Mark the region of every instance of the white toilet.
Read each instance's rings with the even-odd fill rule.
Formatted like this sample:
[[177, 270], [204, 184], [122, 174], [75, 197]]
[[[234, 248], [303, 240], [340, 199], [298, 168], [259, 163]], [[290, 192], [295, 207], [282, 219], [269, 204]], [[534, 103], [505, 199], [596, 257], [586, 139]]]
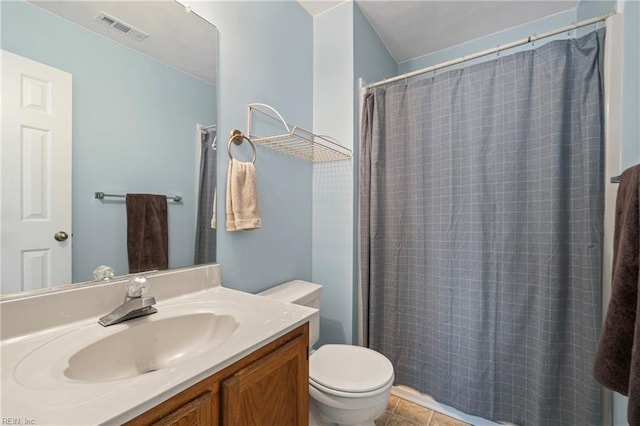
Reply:
[[[393, 365], [385, 356], [373, 350], [357, 346], [338, 344], [328, 344], [311, 353], [309, 363], [309, 389], [311, 401], [326, 421], [341, 425], [374, 425], [374, 420], [384, 413], [394, 379]], [[290, 303], [319, 308], [322, 286], [304, 281], [295, 280], [270, 288], [259, 295]], [[319, 340], [319, 315], [310, 321], [310, 348]]]

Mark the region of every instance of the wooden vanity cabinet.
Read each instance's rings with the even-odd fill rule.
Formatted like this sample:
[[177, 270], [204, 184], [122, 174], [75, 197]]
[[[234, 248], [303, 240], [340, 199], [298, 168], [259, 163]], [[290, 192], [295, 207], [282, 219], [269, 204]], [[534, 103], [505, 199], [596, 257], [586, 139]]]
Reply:
[[221, 371], [214, 374], [128, 422], [127, 426], [155, 425], [190, 426], [261, 426], [308, 425], [308, 322], [274, 341], [264, 346]]

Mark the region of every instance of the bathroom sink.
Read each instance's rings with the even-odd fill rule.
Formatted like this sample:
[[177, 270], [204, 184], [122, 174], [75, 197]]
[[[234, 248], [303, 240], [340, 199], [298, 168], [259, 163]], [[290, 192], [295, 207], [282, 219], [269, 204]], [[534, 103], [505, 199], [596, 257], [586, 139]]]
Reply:
[[78, 351], [70, 357], [64, 375], [70, 379], [93, 382], [116, 380], [135, 376], [171, 366], [194, 357], [219, 345], [227, 340], [236, 328], [236, 323], [232, 315], [217, 315], [209, 312], [183, 315], [161, 319], [157, 321], [139, 322], [132, 321], [127, 328], [101, 339]]
[[[109, 327], [103, 327], [96, 322], [79, 328], [63, 335], [41, 346], [29, 354], [15, 367], [14, 376], [19, 383], [34, 388], [55, 388], [57, 383], [99, 383], [131, 378], [158, 370], [169, 368], [194, 358], [221, 345], [228, 340], [239, 326], [236, 316], [228, 313], [219, 313], [201, 306], [197, 309], [176, 305], [162, 307], [157, 314], [131, 320]], [[51, 354], [57, 354], [56, 359], [51, 363]], [[51, 367], [42, 369], [43, 364]]]

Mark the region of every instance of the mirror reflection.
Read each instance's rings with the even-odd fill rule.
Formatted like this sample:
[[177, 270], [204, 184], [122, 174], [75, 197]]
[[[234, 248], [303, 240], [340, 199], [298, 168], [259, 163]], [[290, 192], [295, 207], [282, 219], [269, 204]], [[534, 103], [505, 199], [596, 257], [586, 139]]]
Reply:
[[[128, 210], [126, 194], [156, 194], [179, 198], [166, 200], [168, 269], [215, 261], [215, 224], [212, 219], [215, 195], [216, 93], [215, 81], [217, 29], [174, 0], [155, 1], [39, 1], [1, 2], [2, 93], [1, 210], [1, 294], [91, 280], [96, 267], [107, 264], [119, 276], [130, 272], [132, 236], [127, 234]], [[142, 209], [136, 228], [154, 216]], [[143, 250], [156, 257], [159, 249], [155, 241]], [[95, 192], [114, 195], [96, 199]], [[149, 238], [143, 231], [134, 238]]]

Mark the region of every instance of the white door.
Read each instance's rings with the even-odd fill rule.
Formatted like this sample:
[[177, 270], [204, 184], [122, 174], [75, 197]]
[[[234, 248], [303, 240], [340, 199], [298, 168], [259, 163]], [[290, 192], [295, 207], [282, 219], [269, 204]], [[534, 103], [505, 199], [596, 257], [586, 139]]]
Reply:
[[48, 287], [71, 282], [71, 179], [72, 137], [72, 79], [71, 74], [3, 50], [0, 59], [2, 79], [1, 93], [2, 103], [2, 139], [0, 149], [1, 172], [0, 177], [0, 293], [6, 293]]

